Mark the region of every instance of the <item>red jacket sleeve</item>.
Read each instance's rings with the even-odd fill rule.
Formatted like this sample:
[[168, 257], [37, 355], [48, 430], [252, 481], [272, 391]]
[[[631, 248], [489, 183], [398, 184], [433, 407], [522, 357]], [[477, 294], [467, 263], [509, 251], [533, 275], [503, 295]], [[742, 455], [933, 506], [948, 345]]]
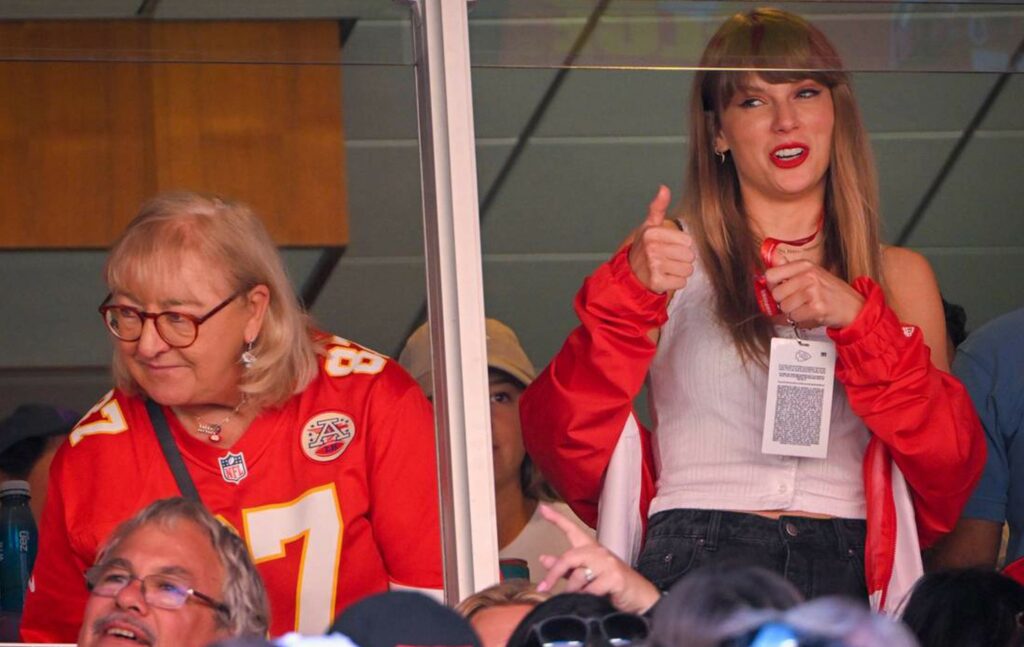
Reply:
[[66, 442], [55, 459], [40, 529], [40, 543], [30, 585], [26, 593], [25, 603], [20, 629], [23, 641], [33, 643], [76, 643], [86, 601], [88, 597], [84, 576], [85, 569], [92, 565], [92, 555], [85, 560], [73, 550], [65, 520], [65, 508], [62, 494], [65, 488], [61, 483], [61, 465], [68, 448]]
[[927, 547], [953, 528], [984, 467], [985, 443], [983, 431], [966, 390], [956, 378], [934, 367], [920, 329], [900, 323], [892, 309], [886, 305], [882, 289], [870, 278], [860, 277], [852, 285], [866, 300], [858, 317], [849, 327], [828, 331], [837, 348], [837, 377], [844, 386], [852, 409], [888, 449], [912, 490], [919, 536], [922, 547]]
[[[649, 291], [634, 276], [629, 265], [627, 247], [600, 267], [585, 282], [576, 298], [575, 309], [581, 323], [571, 334], [555, 358], [527, 388], [520, 400], [521, 421], [526, 450], [548, 479], [581, 519], [592, 526], [596, 525], [598, 503], [605, 471], [624, 425], [632, 411], [633, 400], [640, 391], [656, 349], [647, 333], [667, 321], [666, 296]], [[645, 455], [642, 490], [644, 508], [653, 495], [654, 483], [648, 431], [641, 429]]]

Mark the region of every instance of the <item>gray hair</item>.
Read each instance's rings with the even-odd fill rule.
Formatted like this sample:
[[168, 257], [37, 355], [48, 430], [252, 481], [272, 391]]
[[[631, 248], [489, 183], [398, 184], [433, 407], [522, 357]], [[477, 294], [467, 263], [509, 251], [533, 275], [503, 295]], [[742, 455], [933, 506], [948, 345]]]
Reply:
[[873, 612], [862, 601], [838, 596], [831, 596], [814, 599], [785, 611], [763, 609], [741, 611], [723, 623], [723, 635], [727, 637], [737, 637], [754, 631], [766, 623], [780, 623], [801, 634], [830, 641], [849, 647], [874, 647], [878, 645], [889, 647], [918, 647], [918, 642], [909, 629], [901, 623], [889, 617]]
[[777, 616], [777, 614], [800, 603], [801, 597], [799, 591], [779, 574], [757, 566], [745, 566], [728, 563], [713, 563], [693, 570], [677, 582], [655, 608], [648, 644], [652, 647], [674, 647], [681, 644], [690, 647], [715, 647], [725, 638], [739, 634]]
[[217, 613], [217, 622], [235, 636], [249, 636], [262, 637], [267, 633], [269, 622], [269, 605], [265, 586], [251, 558], [243, 540], [230, 528], [216, 519], [201, 503], [180, 497], [156, 500], [140, 511], [130, 519], [121, 523], [111, 534], [97, 555], [96, 564], [102, 564], [131, 533], [148, 524], [158, 524], [169, 527], [179, 520], [186, 520], [195, 524], [205, 532], [224, 569], [225, 579], [221, 592], [221, 599], [228, 609], [226, 613]]
[[803, 632], [829, 638], [841, 640], [849, 647], [870, 647], [884, 644], [888, 647], [918, 647], [917, 640], [906, 626], [890, 617], [873, 612], [863, 603], [849, 598], [832, 596], [813, 599], [787, 611], [783, 616], [786, 623]]

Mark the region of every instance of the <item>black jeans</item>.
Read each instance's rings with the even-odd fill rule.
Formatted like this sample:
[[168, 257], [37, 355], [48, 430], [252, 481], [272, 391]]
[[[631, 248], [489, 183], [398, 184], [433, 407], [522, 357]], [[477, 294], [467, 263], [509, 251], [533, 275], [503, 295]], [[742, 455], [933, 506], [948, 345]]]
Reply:
[[839, 518], [827, 519], [787, 516], [773, 519], [753, 514], [710, 510], [677, 509], [659, 512], [650, 519], [645, 545], [638, 558], [637, 570], [662, 590], [667, 590], [678, 580], [697, 567], [711, 563], [761, 566], [782, 575], [796, 586], [806, 598], [837, 594], [867, 600], [864, 570], [865, 521]]

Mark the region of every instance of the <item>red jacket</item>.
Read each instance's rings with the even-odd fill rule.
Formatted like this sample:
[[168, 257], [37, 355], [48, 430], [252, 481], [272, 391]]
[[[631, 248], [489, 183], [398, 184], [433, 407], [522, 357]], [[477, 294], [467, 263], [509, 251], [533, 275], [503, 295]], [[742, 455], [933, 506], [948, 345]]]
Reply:
[[[920, 571], [919, 548], [929, 546], [953, 527], [985, 464], [985, 446], [982, 428], [965, 389], [954, 377], [933, 367], [919, 328], [902, 325], [886, 303], [881, 288], [868, 278], [857, 278], [852, 285], [867, 300], [855, 321], [846, 328], [828, 331], [837, 348], [837, 377], [844, 386], [851, 407], [873, 434], [863, 458], [868, 528], [865, 561], [868, 590], [876, 609], [892, 608], [901, 600], [886, 593], [905, 590]], [[667, 321], [666, 297], [647, 290], [634, 276], [628, 263], [628, 248], [619, 252], [585, 281], [574, 306], [582, 324], [573, 331], [555, 358], [521, 397], [522, 428], [527, 451], [581, 519], [595, 526], [605, 473], [657, 348], [647, 334]], [[639, 505], [643, 520], [656, 489], [649, 431], [641, 429], [642, 457]]]

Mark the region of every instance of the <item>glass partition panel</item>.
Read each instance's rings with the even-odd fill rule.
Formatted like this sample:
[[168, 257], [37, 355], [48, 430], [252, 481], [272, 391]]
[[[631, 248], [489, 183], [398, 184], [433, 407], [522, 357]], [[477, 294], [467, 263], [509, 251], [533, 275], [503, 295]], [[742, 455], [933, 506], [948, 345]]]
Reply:
[[[759, 5], [745, 2], [598, 1], [528, 1], [478, 3], [470, 18], [487, 313], [513, 325], [538, 369], [546, 365], [578, 321], [571, 306], [584, 277], [594, 271], [642, 221], [660, 183], [671, 188], [673, 211], [683, 190], [689, 138], [688, 107], [690, 87], [704, 47], [724, 18]], [[1024, 9], [1019, 3], [877, 2], [798, 2], [779, 5], [817, 24], [838, 47], [851, 78], [878, 169], [883, 241], [919, 250], [932, 263], [944, 298], [965, 307], [969, 331], [1024, 303], [1024, 289], [1016, 278], [1024, 269], [1024, 187], [1020, 182], [1024, 79], [1021, 57]]]
[[[647, 0], [615, 0], [595, 2], [591, 0], [508, 0], [480, 3], [471, 14], [475, 66], [692, 68], [698, 66], [705, 43], [728, 16], [753, 8], [757, 3]], [[927, 0], [912, 2], [784, 2], [771, 5], [804, 16], [818, 26], [837, 47], [848, 70], [865, 71], [999, 72], [1006, 69], [1024, 34], [1024, 10], [1018, 2], [935, 2]]]
[[[0, 237], [0, 267], [7, 279], [0, 288], [7, 315], [0, 324], [1, 417], [24, 401], [52, 402], [85, 411], [109, 388], [110, 345], [96, 310], [105, 293], [102, 271], [106, 248], [143, 199], [163, 190], [183, 188], [217, 192], [255, 205], [282, 244], [291, 280], [322, 328], [395, 357], [409, 331], [424, 317], [425, 286], [415, 80], [408, 8], [397, 3], [350, 0], [251, 2], [98, 0], [89, 2], [13, 2], [0, 5], [0, 74], [9, 106], [0, 119], [0, 143], [12, 171], [27, 177], [19, 186], [4, 187], [4, 233]], [[67, 215], [67, 226], [45, 226], [47, 209]], [[209, 37], [221, 28], [241, 30], [234, 39]], [[309, 25], [316, 36], [294, 35]], [[44, 221], [39, 231], [30, 228], [32, 219]], [[184, 151], [189, 158], [177, 161], [173, 151]], [[275, 36], [262, 36], [254, 30], [265, 27]], [[26, 227], [9, 226], [24, 216]]]

